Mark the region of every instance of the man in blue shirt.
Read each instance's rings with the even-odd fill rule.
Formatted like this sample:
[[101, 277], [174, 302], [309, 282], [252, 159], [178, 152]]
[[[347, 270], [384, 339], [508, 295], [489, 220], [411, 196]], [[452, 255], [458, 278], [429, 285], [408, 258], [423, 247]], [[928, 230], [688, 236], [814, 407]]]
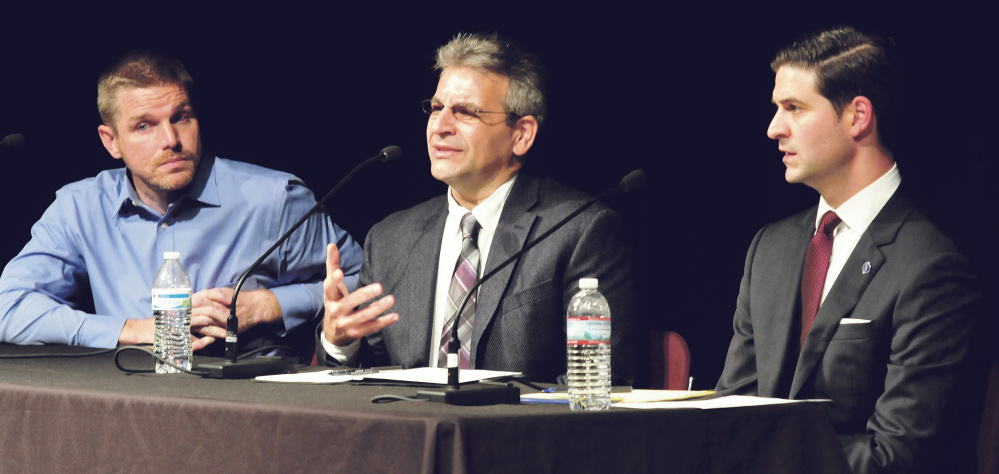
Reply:
[[[108, 348], [121, 344], [152, 343], [154, 331], [151, 307], [151, 284], [165, 251], [177, 251], [193, 282], [192, 327], [194, 349], [201, 349], [223, 338], [234, 286], [240, 276], [278, 237], [316, 203], [312, 193], [293, 175], [202, 154], [199, 126], [190, 94], [193, 81], [180, 61], [138, 52], [124, 58], [98, 81], [98, 106], [103, 122], [97, 130], [108, 153], [125, 163], [125, 168], [105, 171], [92, 178], [67, 185], [57, 192], [56, 200], [32, 228], [32, 238], [19, 255], [9, 262], [0, 279], [0, 341], [21, 344], [57, 343]], [[322, 287], [326, 243], [337, 242], [349, 275], [348, 287], [355, 285], [361, 261], [360, 247], [324, 213], [316, 213], [267, 259], [241, 289], [237, 307], [242, 348], [278, 343], [302, 349], [311, 346], [312, 329], [321, 318], [323, 306]], [[79, 309], [88, 287], [93, 299], [94, 315]]]

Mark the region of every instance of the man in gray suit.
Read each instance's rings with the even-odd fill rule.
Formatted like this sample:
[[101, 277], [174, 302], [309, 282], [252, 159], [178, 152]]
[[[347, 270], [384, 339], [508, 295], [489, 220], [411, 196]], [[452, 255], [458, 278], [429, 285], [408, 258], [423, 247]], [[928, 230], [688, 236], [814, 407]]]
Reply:
[[[460, 35], [438, 50], [437, 67], [441, 72], [437, 92], [423, 104], [428, 115], [427, 140], [432, 176], [448, 185], [447, 194], [392, 215], [374, 226], [367, 235], [359, 290], [349, 295], [341, 288], [336, 247], [329, 248], [325, 289], [326, 315], [319, 333], [319, 360], [331, 364], [361, 365], [444, 366], [456, 304], [475, 280], [463, 280], [466, 268], [481, 277], [588, 200], [588, 196], [555, 183], [520, 172], [525, 157], [536, 137], [546, 109], [539, 66], [535, 57], [494, 36]], [[462, 367], [518, 371], [537, 381], [552, 382], [566, 371], [565, 311], [581, 277], [596, 277], [612, 311], [612, 372], [615, 383], [631, 384], [642, 366], [637, 355], [646, 338], [637, 325], [637, 295], [631, 254], [619, 215], [599, 203], [482, 284], [458, 326]], [[356, 307], [387, 293], [361, 310]], [[394, 305], [394, 313], [382, 315]]]
[[972, 445], [964, 434], [975, 432], [966, 408], [974, 408], [972, 392], [963, 389], [973, 381], [971, 342], [975, 324], [977, 296], [969, 263], [934, 225], [903, 196], [886, 126], [892, 125], [892, 88], [895, 77], [890, 40], [843, 27], [806, 36], [779, 52], [771, 64], [776, 74], [773, 101], [778, 106], [767, 135], [779, 142], [788, 182], [807, 184], [821, 194], [819, 205], [761, 229], [753, 241], [747, 257], [734, 320], [734, 332], [718, 392], [796, 399], [830, 399], [828, 410], [852, 469], [857, 472], [955, 472], [967, 466]]

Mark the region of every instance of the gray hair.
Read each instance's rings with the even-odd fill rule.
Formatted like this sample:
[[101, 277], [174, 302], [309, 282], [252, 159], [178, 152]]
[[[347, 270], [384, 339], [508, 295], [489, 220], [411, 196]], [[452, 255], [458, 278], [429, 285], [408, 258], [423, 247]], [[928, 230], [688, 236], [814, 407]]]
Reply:
[[192, 92], [193, 80], [183, 64], [178, 60], [147, 52], [133, 52], [124, 56], [100, 77], [98, 81], [98, 94], [97, 103], [99, 113], [104, 124], [116, 131], [115, 122], [119, 113], [118, 100], [118, 95], [121, 90], [149, 87], [170, 84], [176, 84], [187, 92], [190, 98]]
[[495, 34], [489, 35], [459, 33], [448, 43], [437, 50], [435, 68], [442, 73], [449, 67], [467, 67], [485, 70], [506, 77], [509, 81], [508, 91], [503, 103], [506, 112], [511, 114], [508, 118], [508, 123], [512, 126], [520, 117], [528, 115], [534, 116], [540, 126], [543, 121], [546, 109], [542, 67], [536, 56], [521, 50], [513, 43], [499, 37]]

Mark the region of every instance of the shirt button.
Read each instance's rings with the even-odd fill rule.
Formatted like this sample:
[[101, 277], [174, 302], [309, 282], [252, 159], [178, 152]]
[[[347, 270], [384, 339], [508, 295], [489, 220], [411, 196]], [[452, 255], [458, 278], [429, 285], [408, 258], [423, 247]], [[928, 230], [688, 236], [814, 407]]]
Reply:
[[160, 224], [160, 228], [163, 230], [166, 230], [168, 228], [168, 224], [165, 222], [164, 222]]

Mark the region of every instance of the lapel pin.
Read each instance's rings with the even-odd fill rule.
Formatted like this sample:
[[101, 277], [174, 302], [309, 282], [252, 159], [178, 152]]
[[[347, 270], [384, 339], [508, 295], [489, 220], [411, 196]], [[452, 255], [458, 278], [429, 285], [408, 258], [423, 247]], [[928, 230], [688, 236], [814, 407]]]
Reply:
[[871, 263], [868, 261], [863, 263], [862, 268], [862, 274], [866, 275], [867, 274], [871, 271]]

